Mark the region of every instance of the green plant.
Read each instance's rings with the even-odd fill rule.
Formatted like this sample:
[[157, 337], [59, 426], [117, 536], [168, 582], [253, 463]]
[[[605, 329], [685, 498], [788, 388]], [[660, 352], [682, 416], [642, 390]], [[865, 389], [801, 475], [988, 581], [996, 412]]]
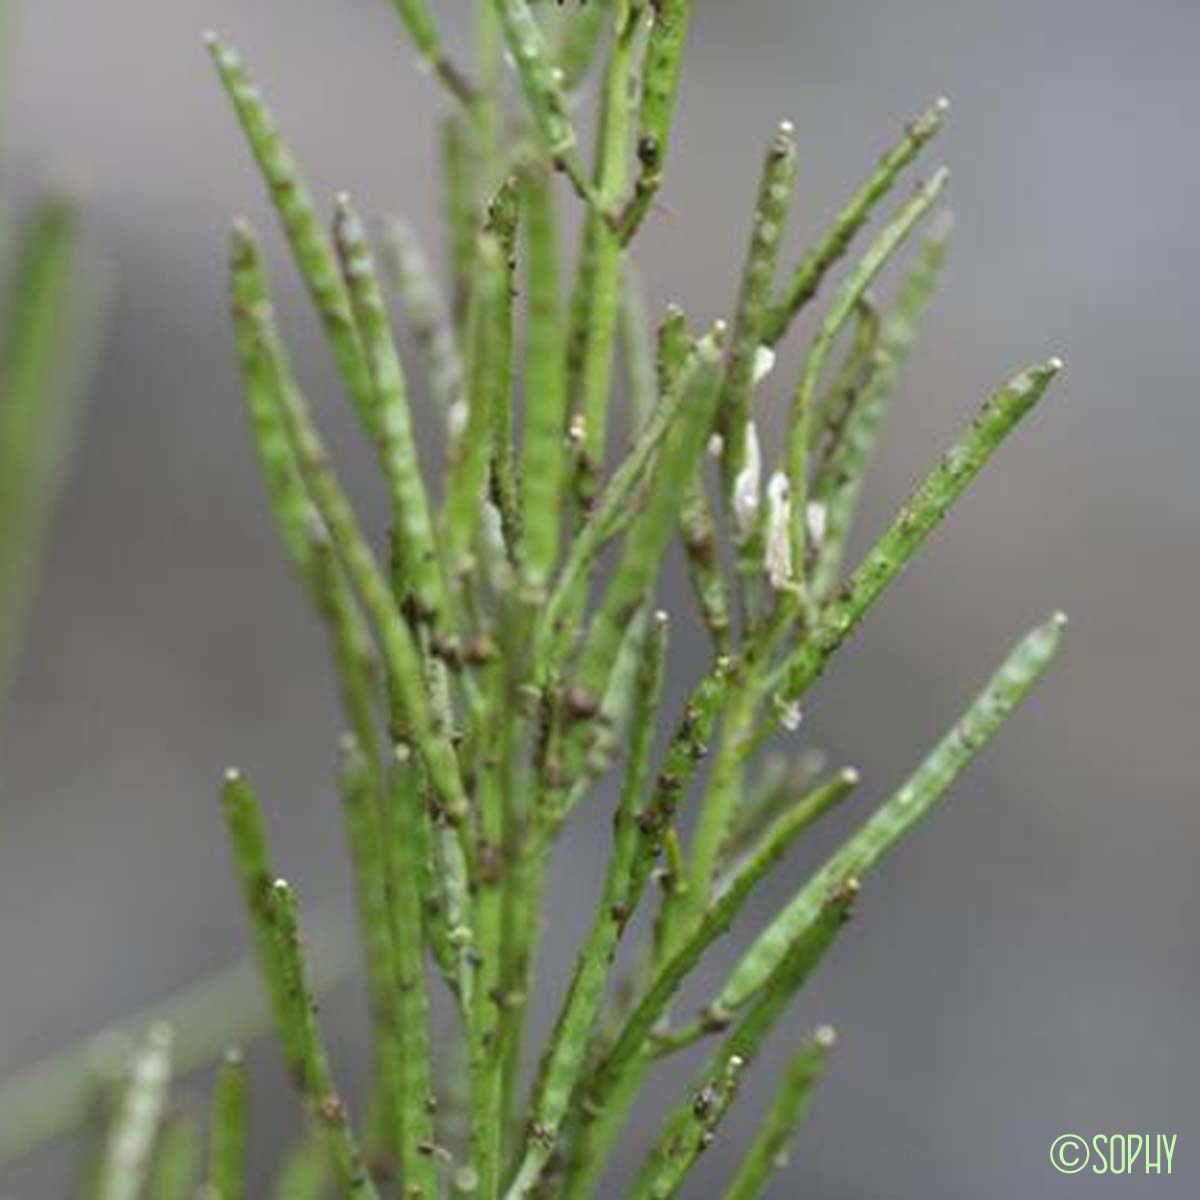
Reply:
[[[240, 56], [213, 37], [209, 45], [388, 488], [391, 531], [383, 563], [340, 484], [277, 327], [258, 241], [244, 220], [232, 230], [232, 313], [250, 423], [282, 541], [331, 639], [347, 720], [340, 771], [373, 1020], [375, 1077], [363, 1117], [343, 1103], [320, 1032], [295, 891], [275, 873], [263, 815], [249, 781], [231, 770], [223, 788], [225, 812], [269, 1009], [308, 1118], [308, 1136], [282, 1166], [279, 1197], [475, 1194], [487, 1200], [594, 1195], [631, 1105], [656, 1061], [710, 1039], [714, 1046], [625, 1194], [644, 1199], [674, 1196], [713, 1137], [764, 1042], [843, 927], [867, 871], [929, 811], [1027, 693], [1058, 648], [1061, 615], [1028, 634], [926, 760], [752, 939], [712, 1000], [693, 1021], [674, 1013], [679, 988], [798, 838], [855, 788], [857, 774], [755, 765], [768, 738], [795, 730], [807, 689], [1060, 369], [1057, 359], [1021, 372], [994, 394], [853, 570], [842, 566], [860, 490], [903, 362], [942, 262], [949, 223], [936, 220], [891, 305], [881, 309], [869, 290], [936, 204], [947, 179], [940, 171], [897, 208], [839, 284], [809, 346], [787, 416], [786, 452], [764, 483], [755, 390], [783, 338], [944, 117], [944, 101], [917, 118], [782, 286], [777, 264], [795, 176], [794, 130], [783, 124], [768, 145], [733, 319], [698, 333], [672, 308], [652, 339], [640, 309], [628, 253], [662, 183], [691, 5], [689, 0], [614, 0], [567, 7], [481, 0], [475, 64], [470, 73], [451, 63], [424, 0], [394, 0], [398, 14], [455, 103], [443, 137], [452, 276], [447, 303], [408, 228], [387, 222], [380, 237], [444, 420], [441, 488], [429, 488], [415, 449], [405, 378], [375, 248], [349, 196], [338, 197], [330, 233]], [[547, 862], [571, 813], [600, 794], [610, 773], [620, 777], [604, 889], [527, 1096], [522, 1093], [526, 1033]], [[135, 1059], [101, 1158], [97, 1196], [186, 1196], [196, 1155], [195, 1132], [169, 1125], [150, 1156], [162, 1110], [167, 1039], [157, 1028]], [[653, 603], [666, 552], [680, 536], [714, 657], [679, 714], [663, 708], [669, 620]], [[797, 1048], [759, 1136], [725, 1195], [761, 1196], [823, 1069], [833, 1033], [823, 1026]], [[233, 1060], [218, 1080], [206, 1176], [212, 1197], [245, 1194], [245, 1075]], [[583, 166], [571, 99], [602, 59], [594, 168]], [[583, 205], [584, 228], [573, 277], [564, 272], [556, 214], [564, 187]], [[434, 1042], [429, 1016], [446, 996], [461, 1044]], [[612, 400], [622, 389], [630, 400], [629, 445], [617, 450]], [[514, 64], [524, 115], [508, 102], [504, 57]], [[679, 821], [685, 801], [694, 812], [688, 838]]]
[[[80, 329], [74, 308], [79, 297], [75, 277], [78, 262], [77, 219], [72, 205], [61, 197], [42, 200], [19, 222], [14, 245], [10, 245], [9, 212], [0, 207], [0, 268], [4, 275], [0, 314], [4, 323], [0, 336], [0, 697], [4, 692], [41, 553], [70, 427], [69, 380], [64, 372]], [[0, 40], [4, 39], [8, 23], [8, 0], [0, 0]]]

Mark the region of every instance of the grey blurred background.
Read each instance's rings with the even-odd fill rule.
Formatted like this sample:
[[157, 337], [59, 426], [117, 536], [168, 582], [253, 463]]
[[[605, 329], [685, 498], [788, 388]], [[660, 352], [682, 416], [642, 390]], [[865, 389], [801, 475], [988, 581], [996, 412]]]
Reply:
[[[796, 121], [803, 153], [794, 245], [818, 230], [911, 112], [945, 91], [955, 111], [929, 162], [950, 161], [957, 226], [947, 279], [908, 374], [864, 517], [871, 532], [994, 384], [1026, 362], [1060, 352], [1069, 366], [1061, 382], [870, 620], [813, 698], [801, 737], [862, 768], [866, 784], [853, 812], [801, 856], [768, 900], [777, 903], [827, 845], [910, 768], [1021, 631], [1059, 605], [1074, 617], [1066, 651], [1033, 699], [956, 790], [951, 803], [871, 879], [858, 919], [803, 1000], [787, 1034], [832, 1020], [842, 1043], [776, 1196], [916, 1198], [1195, 1194], [1200, 1178], [1200, 992], [1197, 602], [1200, 598], [1196, 304], [1200, 8], [1191, 0], [846, 0], [700, 3], [668, 190], [644, 237], [642, 267], [654, 305], [677, 298], [699, 319], [730, 309], [761, 146], [779, 117]], [[222, 767], [232, 761], [254, 774], [270, 804], [280, 863], [312, 902], [347, 897], [349, 886], [330, 781], [337, 716], [323, 645], [274, 543], [240, 410], [223, 307], [224, 227], [235, 211], [267, 221], [259, 186], [199, 43], [211, 25], [241, 44], [323, 198], [347, 186], [372, 213], [400, 209], [437, 238], [433, 119], [445, 102], [414, 62], [385, 0], [330, 5], [316, 0], [36, 0], [20, 9], [6, 104], [9, 186], [67, 178], [89, 198], [91, 239], [119, 278], [106, 345], [13, 700], [3, 717], [0, 787], [0, 1069], [25, 1064], [234, 958], [244, 941], [213, 793]], [[542, 1018], [551, 1013], [599, 884], [599, 810], [569, 836], [555, 881]], [[1047, 1159], [1057, 1134], [1129, 1131], [1178, 1133], [1173, 1178], [1058, 1177]], [[349, 477], [372, 474], [271, 230], [290, 332]], [[766, 1061], [689, 1195], [716, 1195], [773, 1076]], [[67, 1195], [75, 1165], [58, 1148], [0, 1176], [5, 1200]], [[325, 1006], [345, 1073], [362, 1067], [361, 994], [351, 984]], [[622, 1147], [632, 1166], [685, 1076], [668, 1072]], [[260, 1098], [282, 1087], [272, 1053], [253, 1056]], [[675, 643], [682, 671], [702, 645], [690, 628]], [[466, 2], [436, 5], [460, 34]], [[779, 370], [767, 391], [781, 402], [791, 371]]]

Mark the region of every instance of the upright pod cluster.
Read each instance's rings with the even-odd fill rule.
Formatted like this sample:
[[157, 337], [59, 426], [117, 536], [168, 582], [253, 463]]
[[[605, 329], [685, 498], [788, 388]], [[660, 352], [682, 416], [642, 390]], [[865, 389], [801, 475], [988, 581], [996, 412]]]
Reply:
[[[594, 1196], [643, 1082], [662, 1060], [708, 1042], [695, 1077], [624, 1193], [637, 1200], [675, 1196], [714, 1137], [768, 1037], [843, 927], [868, 870], [926, 814], [1025, 696], [1058, 648], [1062, 616], [1029, 632], [927, 758], [754, 936], [697, 1017], [677, 1012], [678, 991], [799, 838], [855, 789], [855, 771], [761, 765], [762, 747], [794, 730], [812, 683], [1061, 368], [1057, 359], [1022, 370], [990, 397], [860, 561], [846, 566], [848, 532], [898, 376], [942, 263], [950, 223], [935, 213], [947, 176], [937, 170], [889, 213], [837, 284], [805, 351], [775, 462], [757, 431], [760, 386], [780, 345], [945, 118], [944, 100], [918, 116], [790, 273], [779, 264], [795, 180], [796, 130], [785, 122], [767, 140], [739, 291], [725, 320], [700, 330], [676, 307], [649, 329], [632, 279], [631, 248], [654, 206], [668, 158], [691, 0], [598, 0], [576, 5], [479, 0], [474, 64], [453, 63], [425, 0], [393, 0], [397, 13], [452, 102], [442, 144], [451, 274], [444, 294], [410, 228], [391, 218], [369, 232], [349, 195], [337, 196], [328, 224], [239, 53], [211, 36], [211, 56], [263, 177], [350, 401], [378, 457], [391, 508], [388, 545], [374, 546], [346, 495], [280, 333], [257, 236], [244, 220], [232, 229], [232, 316], [250, 423], [282, 542], [329, 635], [346, 714], [340, 773], [373, 1020], [374, 1084], [361, 1114], [343, 1102], [318, 1024], [295, 892], [278, 875], [251, 783], [230, 771], [224, 806], [265, 992], [311, 1131], [280, 1174], [280, 1198], [476, 1195], [484, 1200]], [[525, 1045], [547, 866], [571, 813], [601, 796], [612, 774], [617, 798], [603, 890], [549, 1035], [533, 1056]], [[823, 1026], [796, 1047], [758, 1134], [732, 1181], [704, 1180], [695, 1195], [762, 1196], [835, 1041]], [[655, 606], [663, 560], [679, 538], [713, 656], [680, 712], [663, 702], [671, 618]], [[113, 1153], [138, 1135], [159, 1196], [186, 1194], [169, 1139], [151, 1156], [167, 1043], [154, 1035], [113, 1133]], [[231, 1059], [219, 1080], [207, 1178], [212, 1197], [245, 1195], [244, 1069]], [[440, 415], [442, 462], [420, 464], [392, 307], [403, 310]], [[596, 68], [599, 95], [591, 166], [579, 149], [576, 96]], [[923, 227], [926, 232], [890, 305], [878, 304], [872, 286]], [[573, 259], [564, 253], [557, 214], [564, 201], [582, 205], [583, 231]], [[430, 1013], [438, 992], [449, 998], [460, 1047], [433, 1040]], [[527, 1094], [522, 1064], [538, 1061]]]

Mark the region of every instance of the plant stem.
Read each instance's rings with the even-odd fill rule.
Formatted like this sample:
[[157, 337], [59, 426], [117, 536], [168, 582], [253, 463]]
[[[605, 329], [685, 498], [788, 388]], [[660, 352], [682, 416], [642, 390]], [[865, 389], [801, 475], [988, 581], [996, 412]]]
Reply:
[[578, 956], [572, 980], [543, 1059], [534, 1096], [522, 1159], [507, 1194], [507, 1200], [519, 1200], [532, 1194], [557, 1142], [559, 1132], [585, 1064], [586, 1047], [604, 995], [608, 974], [618, 943], [637, 902], [633, 875], [639, 840], [636, 805], [647, 780], [653, 743], [654, 719], [661, 694], [666, 646], [667, 624], [665, 614], [658, 614], [643, 643], [628, 764], [615, 818], [614, 846], [609, 858], [603, 894], [589, 934]]

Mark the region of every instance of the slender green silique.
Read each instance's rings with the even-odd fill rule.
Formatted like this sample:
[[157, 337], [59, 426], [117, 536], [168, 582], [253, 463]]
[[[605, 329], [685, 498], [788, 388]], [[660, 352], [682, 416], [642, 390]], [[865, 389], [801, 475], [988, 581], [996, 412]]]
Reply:
[[451, 820], [461, 820], [467, 811], [456, 756], [447, 733], [432, 720], [417, 647], [394, 605], [391, 593], [352, 509], [332, 471], [328, 455], [306, 405], [293, 380], [268, 307], [262, 307], [247, 315], [234, 306], [234, 324], [249, 322], [255, 332], [260, 352], [273, 375], [275, 394], [281, 406], [292, 447], [308, 491], [325, 524], [337, 553], [377, 634], [389, 681], [402, 707], [434, 786]]
[[495, 236], [481, 233], [476, 252], [475, 287], [470, 306], [469, 323], [468, 415], [459, 457], [451, 466], [442, 521], [442, 535], [446, 557], [454, 576], [469, 575], [475, 563], [477, 541], [484, 516], [494, 425], [494, 411], [500, 389], [508, 387], [507, 380], [492, 369], [496, 354], [504, 343], [508, 284], [503, 250]]
[[466, 412], [465, 385], [462, 362], [449, 312], [433, 270], [415, 233], [408, 224], [399, 218], [391, 218], [385, 224], [384, 231], [386, 259], [404, 304], [405, 313], [413, 333], [424, 354], [430, 390], [443, 416], [449, 459], [456, 455], [455, 443], [461, 434]]
[[391, 938], [394, 960], [394, 997], [392, 1011], [398, 1056], [395, 1101], [395, 1118], [399, 1133], [398, 1168], [409, 1196], [434, 1197], [437, 1193], [436, 1164], [427, 1150], [434, 1140], [432, 1069], [428, 988], [423, 954], [419, 848], [427, 843], [420, 831], [424, 816], [417, 768], [407, 747], [399, 746], [394, 753], [381, 798], [386, 883], [391, 917]]
[[277, 879], [268, 886], [266, 918], [276, 946], [276, 959], [286, 1001], [284, 1020], [289, 1032], [287, 1039], [300, 1047], [300, 1073], [297, 1081], [314, 1127], [320, 1131], [344, 1200], [378, 1200], [379, 1193], [367, 1170], [363, 1154], [350, 1125], [348, 1112], [334, 1086], [327, 1053], [316, 1019], [316, 1000], [311, 986], [294, 893], [285, 880]]
[[44, 201], [21, 228], [21, 240], [3, 308], [6, 325], [0, 338], [0, 691], [2, 695], [15, 649], [16, 637], [29, 601], [33, 571], [45, 537], [67, 431], [68, 399], [64, 363], [70, 354], [63, 341], [70, 329], [74, 292], [74, 273], [78, 259], [78, 218], [71, 204], [58, 200]]
[[303, 1047], [294, 1025], [288, 1018], [290, 1003], [281, 967], [277, 943], [270, 919], [270, 891], [275, 875], [271, 861], [265, 823], [257, 796], [249, 783], [239, 771], [230, 768], [226, 773], [222, 789], [224, 817], [243, 900], [249, 918], [254, 948], [272, 1016], [280, 1037], [286, 1065], [293, 1079], [299, 1079], [303, 1064]]
[[374, 1033], [376, 1096], [387, 1126], [387, 1142], [394, 1144], [400, 1159], [401, 1140], [393, 1136], [400, 1128], [402, 1058], [397, 993], [396, 957], [391, 923], [394, 909], [390, 886], [383, 811], [385, 782], [377, 757], [372, 757], [352, 734], [342, 738], [339, 788], [345, 814], [349, 847], [355, 875], [359, 924]]
[[743, 269], [736, 316], [733, 323], [718, 423], [723, 439], [723, 468], [727, 497], [732, 505], [739, 478], [746, 467], [746, 440], [756, 368], [763, 339], [763, 327], [774, 284], [777, 264], [796, 180], [796, 148], [792, 123], [782, 122], [768, 149], [760, 179], [748, 251]]
[[511, 1031], [505, 1019], [509, 1001], [504, 991], [503, 954], [504, 926], [503, 886], [506, 798], [511, 782], [508, 773], [508, 723], [505, 718], [509, 686], [507, 664], [502, 658], [489, 665], [490, 727], [481, 739], [476, 767], [475, 799], [478, 813], [479, 859], [482, 867], [476, 876], [474, 897], [475, 977], [472, 983], [472, 1011], [467, 1039], [471, 1124], [471, 1162], [480, 1195], [494, 1199], [500, 1193], [507, 1091], [506, 1060], [501, 1041]]
[[1062, 366], [1061, 360], [1053, 359], [1020, 373], [990, 397], [968, 429], [927, 476], [824, 612], [811, 637], [804, 639], [785, 663], [785, 692], [797, 698], [818, 675], [831, 654], [840, 646], [888, 584], [892, 581], [1019, 422], [1036, 405]]
[[[307, 494], [274, 392], [274, 380], [265, 359], [260, 353], [252, 322], [247, 319], [235, 323], [235, 341], [247, 412], [260, 469], [283, 546], [296, 571], [315, 596], [317, 589], [312, 530], [320, 525], [320, 518]], [[268, 301], [267, 281], [250, 223], [240, 219], [234, 223], [231, 244], [231, 299], [236, 308], [247, 316]]]
[[[636, 437], [633, 446], [615, 470], [574, 539], [539, 622], [535, 656], [538, 672], [544, 677], [551, 674], [575, 631], [581, 591], [601, 550], [637, 515], [636, 494], [651, 475], [669, 435], [688, 418], [690, 407], [694, 406], [697, 390], [703, 388], [701, 356], [697, 355], [686, 370], [679, 371], [674, 387], [665, 395]], [[707, 353], [710, 364], [715, 362], [715, 341]]]
[[559, 554], [562, 522], [560, 513], [566, 462], [567, 396], [565, 366], [565, 328], [562, 307], [560, 257], [552, 178], [547, 168], [531, 164], [522, 171], [522, 204], [525, 257], [524, 274], [528, 323], [525, 352], [525, 424], [521, 468], [522, 514], [525, 581], [538, 594], [546, 589]]
[[440, 563], [428, 498], [417, 460], [405, 376], [393, 336], [390, 315], [363, 225], [347, 194], [336, 199], [335, 240], [361, 344], [374, 390], [374, 429], [390, 490], [393, 532], [396, 543], [397, 593], [403, 606], [415, 605], [416, 611], [445, 632], [446, 608]]
[[[632, 892], [639, 896], [656, 863], [676, 833], [675, 820], [678, 809], [708, 751], [709, 742], [726, 703], [734, 678], [734, 662], [728, 656], [719, 656], [711, 669], [694, 688], [664, 753], [662, 763], [639, 820], [639, 850], [632, 869]], [[679, 897], [680, 889], [687, 884], [679, 864], [671, 864], [664, 876], [664, 908]], [[656, 958], [665, 953], [666, 927], [661, 914], [654, 941]]]
[[150, 1171], [153, 1149], [164, 1113], [169, 1079], [172, 1035], [169, 1026], [159, 1025], [151, 1029], [131, 1065], [130, 1074], [115, 1112], [100, 1165], [95, 1187], [96, 1200], [138, 1200]]
[[809, 471], [813, 478], [809, 493], [816, 496], [821, 490], [822, 477], [830, 472], [830, 460], [840, 445], [855, 407], [863, 393], [876, 361], [881, 320], [878, 309], [870, 294], [864, 294], [856, 304], [853, 318], [853, 333], [841, 363], [831, 381], [813, 405], [813, 422], [809, 440], [809, 448], [815, 461]]
[[322, 520], [309, 495], [289, 439], [277, 389], [278, 379], [261, 353], [250, 314], [269, 302], [267, 283], [250, 225], [236, 221], [232, 243], [232, 302], [245, 319], [236, 322], [235, 337], [250, 426], [268, 496], [284, 549], [311, 595], [316, 609], [331, 631], [344, 705], [352, 728], [365, 748], [375, 747], [374, 714], [376, 704], [372, 641], [332, 551]]
[[856, 235], [867, 222], [876, 204], [889, 193], [904, 170], [939, 130], [949, 110], [949, 102], [944, 98], [940, 98], [908, 125], [902, 138], [882, 156], [876, 168], [838, 215], [827, 231], [799, 264], [766, 318], [763, 331], [764, 342], [772, 346], [785, 335], [799, 311], [814, 297], [829, 270], [843, 257]]
[[923, 245], [917, 261], [906, 278], [894, 306], [882, 322], [863, 386], [848, 412], [843, 432], [821, 465], [814, 482], [814, 502], [820, 503], [826, 527], [813, 572], [813, 589], [817, 596], [825, 599], [834, 588], [840, 574], [845, 547], [866, 474], [903, 365], [940, 274], [952, 223], [944, 213]]
[[510, 175], [503, 182], [489, 204], [485, 230], [496, 238], [502, 256], [501, 273], [503, 284], [496, 301], [492, 339], [483, 348], [493, 391], [488, 408], [490, 415], [489, 499], [499, 515], [504, 555], [509, 567], [519, 567], [523, 559], [523, 532], [514, 444], [513, 395], [512, 378], [514, 346], [513, 321], [517, 271], [517, 245], [520, 217], [520, 192], [518, 176]]
[[627, 621], [643, 602], [656, 581], [664, 550], [677, 522], [683, 492], [694, 465], [706, 443], [717, 401], [719, 339], [711, 334], [697, 344], [698, 365], [685, 386], [683, 416], [667, 436], [652, 476], [648, 495], [623, 543], [622, 555], [584, 641], [575, 675], [576, 685], [586, 693], [600, 695]]
[[465, 114], [457, 113], [443, 121], [441, 141], [441, 172], [451, 272], [452, 315], [456, 323], [462, 321], [467, 311], [477, 231], [476, 188], [476, 172], [468, 123]]
[[197, 1184], [200, 1155], [200, 1140], [196, 1119], [184, 1114], [174, 1114], [165, 1120], [158, 1136], [145, 1193], [149, 1200], [193, 1200]]
[[1055, 655], [1066, 619], [1058, 613], [1050, 621], [1032, 631], [1018, 645], [962, 717], [898, 791], [834, 855], [763, 932], [734, 968], [716, 1003], [722, 1010], [735, 1011], [754, 995], [794, 943], [816, 919], [824, 897], [848, 877], [860, 877], [900, 841], [931, 808], [1022, 701]]
[[616, 218], [616, 224], [623, 242], [627, 244], [634, 236], [651, 207], [661, 187], [681, 77], [683, 59], [693, 8], [692, 0], [654, 0], [650, 5], [652, 20], [642, 68], [641, 95], [637, 126], [637, 150], [641, 167], [632, 195]]
[[598, 207], [589, 212], [571, 312], [570, 340], [576, 365], [569, 375], [572, 414], [583, 430], [581, 462], [577, 480], [578, 497], [585, 510], [593, 498], [608, 442], [614, 356], [620, 304], [623, 253], [620, 238], [609, 222], [608, 213], [625, 189], [632, 136], [631, 83], [637, 36], [644, 0], [613, 0], [611, 44], [603, 88], [596, 148], [595, 179]]
[[375, 397], [368, 364], [358, 338], [348, 293], [339, 269], [336, 253], [317, 213], [316, 206], [294, 156], [284, 140], [259, 91], [248, 76], [240, 54], [211, 34], [205, 36], [215, 67], [233, 105], [243, 131], [260, 170], [290, 246], [296, 267], [314, 303], [345, 385], [366, 431], [375, 433]]
[[724, 1200], [758, 1200], [764, 1193], [773, 1175], [786, 1165], [788, 1146], [811, 1101], [813, 1092], [823, 1076], [833, 1040], [831, 1030], [823, 1029], [804, 1041], [790, 1058], [783, 1077], [752, 1145], [733, 1179], [724, 1193]]
[[824, 763], [821, 756], [801, 756], [792, 761], [783, 758], [768, 760], [753, 786], [747, 790], [731, 822], [724, 843], [721, 847], [718, 865], [723, 866], [740, 858], [774, 820], [797, 804], [806, 804], [823, 784], [819, 781]]
[[808, 540], [808, 476], [810, 423], [820, 381], [830, 353], [840, 333], [871, 285], [917, 224], [933, 206], [944, 187], [949, 174], [941, 169], [906, 202], [880, 232], [840, 288], [823, 321], [807, 357], [798, 383], [789, 418], [787, 453], [787, 472], [791, 503], [791, 554], [795, 570], [800, 573], [806, 560]]
[[857, 782], [857, 774], [847, 770], [813, 795], [810, 800], [779, 818], [711, 903], [701, 910], [678, 938], [676, 946], [655, 973], [642, 998], [625, 1023], [596, 1074], [595, 1090], [600, 1093], [618, 1086], [621, 1079], [645, 1055], [655, 1027], [681, 986], [708, 948], [727, 931], [757, 885], [782, 858], [798, 836], [825, 810], [840, 801]]
[[[794, 943], [766, 981], [758, 998], [696, 1077], [685, 1101], [667, 1117], [661, 1134], [634, 1183], [635, 1190], [649, 1187], [649, 1196], [673, 1195], [709, 1140], [703, 1135], [714, 1131], [734, 1097], [722, 1089], [715, 1112], [695, 1103], [716, 1082], [736, 1082], [742, 1071], [749, 1066], [801, 987], [822, 961], [848, 919], [858, 896], [858, 881], [850, 880], [824, 898], [819, 916], [803, 937]], [[564, 1200], [580, 1200], [591, 1195], [627, 1114], [636, 1089], [651, 1060], [643, 1051], [613, 1092], [613, 1104], [597, 1108], [585, 1125], [562, 1192]], [[688, 1137], [698, 1116], [705, 1122], [697, 1137]], [[729, 1028], [732, 1020], [721, 1020], [714, 1028]]]
[[494, 0], [495, 10], [500, 19], [506, 45], [515, 63], [535, 128], [551, 161], [565, 173], [581, 196], [590, 201], [592, 197], [592, 188], [577, 154], [577, 135], [571, 119], [563, 79], [558, 73], [552, 52], [527, 0]]
[[[724, 576], [715, 518], [706, 490], [704, 463], [699, 462], [686, 484], [681, 503], [679, 526], [693, 588], [704, 622], [713, 640], [717, 656], [728, 654], [730, 648], [731, 612], [728, 591]], [[659, 395], [671, 395], [694, 347], [685, 314], [678, 306], [670, 305], [657, 333], [656, 374]]]
[[244, 1200], [247, 1194], [247, 1158], [249, 1111], [249, 1097], [245, 1063], [239, 1051], [229, 1050], [220, 1068], [214, 1087], [209, 1135], [207, 1186], [212, 1200]]
[[[773, 990], [733, 1035], [696, 1080], [688, 1102], [680, 1106], [664, 1125], [663, 1132], [629, 1193], [631, 1200], [663, 1200], [678, 1193], [702, 1153], [710, 1146], [737, 1093], [737, 1087], [794, 994], [800, 980], [781, 978]], [[796, 1086], [798, 1091], [807, 1083], [806, 1096], [836, 1039], [832, 1028], [820, 1027], [805, 1044], [802, 1058], [806, 1072]]]

